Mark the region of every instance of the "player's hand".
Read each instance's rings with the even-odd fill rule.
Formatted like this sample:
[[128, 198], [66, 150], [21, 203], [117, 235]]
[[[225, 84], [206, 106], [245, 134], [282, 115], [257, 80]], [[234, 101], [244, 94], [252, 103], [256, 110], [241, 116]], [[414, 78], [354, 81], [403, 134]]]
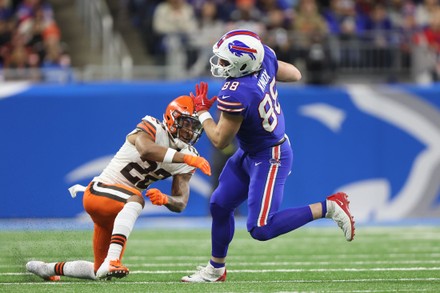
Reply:
[[188, 155], [184, 155], [184, 161], [187, 165], [192, 166], [198, 168], [205, 174], [209, 176], [211, 176], [211, 168], [209, 163], [205, 158], [196, 156]]
[[154, 188], [150, 188], [152, 189], [147, 190], [146, 195], [150, 200], [153, 205], [155, 205], [159, 206], [164, 205], [168, 203], [168, 196], [162, 193], [159, 189]]
[[217, 95], [210, 99], [207, 96], [208, 88], [208, 84], [205, 82], [199, 82], [201, 83], [196, 85], [196, 93], [195, 97], [194, 94], [190, 93], [191, 98], [193, 98], [194, 103], [196, 112], [198, 112], [204, 110], [208, 111], [217, 99]]

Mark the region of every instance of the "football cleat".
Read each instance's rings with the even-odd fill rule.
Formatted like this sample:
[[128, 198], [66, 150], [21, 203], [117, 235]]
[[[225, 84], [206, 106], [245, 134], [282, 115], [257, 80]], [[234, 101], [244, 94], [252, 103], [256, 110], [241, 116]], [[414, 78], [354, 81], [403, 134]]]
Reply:
[[113, 277], [118, 278], [122, 278], [128, 275], [129, 273], [129, 269], [123, 265], [121, 263], [119, 259], [115, 259], [117, 260], [105, 261], [104, 261], [96, 273], [96, 275], [97, 279], [106, 280], [111, 280]]
[[27, 271], [32, 273], [42, 278], [47, 281], [60, 281], [60, 276], [54, 275], [53, 276], [50, 268], [49, 268], [47, 264], [41, 261], [29, 261], [26, 265], [26, 267]]
[[347, 194], [341, 192], [337, 193], [327, 197], [327, 212], [325, 216], [326, 218], [330, 218], [334, 220], [343, 231], [347, 241], [352, 241], [355, 235], [355, 223], [354, 218], [351, 214], [349, 208], [349, 203]]
[[181, 280], [183, 282], [204, 283], [202, 282], [224, 282], [226, 279], [227, 272], [225, 267], [221, 268], [214, 268], [209, 262], [207, 266], [199, 266], [197, 267], [197, 271], [193, 274], [188, 276], [184, 276]]

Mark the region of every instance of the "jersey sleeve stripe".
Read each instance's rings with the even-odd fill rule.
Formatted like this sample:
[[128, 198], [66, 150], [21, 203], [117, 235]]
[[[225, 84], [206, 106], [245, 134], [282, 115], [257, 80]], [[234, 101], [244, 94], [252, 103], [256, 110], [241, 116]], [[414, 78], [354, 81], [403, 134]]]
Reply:
[[154, 135], [155, 137], [156, 133], [156, 126], [150, 122], [148, 121], [144, 121], [146, 120], [142, 121], [143, 124], [150, 129], [150, 130]]
[[229, 112], [235, 112], [233, 113], [241, 112], [245, 109], [243, 108], [235, 109], [231, 109], [222, 107], [219, 105], [217, 105], [217, 108], [222, 111]]
[[217, 108], [222, 111], [224, 111], [234, 113], [242, 112], [245, 108], [242, 103], [238, 102], [227, 102], [222, 100], [218, 100]]
[[242, 108], [242, 103], [238, 102], [228, 102], [224, 101], [217, 99], [219, 100], [217, 100], [219, 104], [221, 104], [225, 106], [241, 106]]
[[149, 128], [145, 125], [143, 123], [139, 123], [137, 126], [137, 128], [143, 131], [149, 135], [154, 139], [155, 139], [155, 134], [153, 134]]
[[148, 134], [154, 139], [156, 138], [156, 129], [151, 125], [152, 124], [145, 121], [143, 121], [137, 125], [137, 127]]

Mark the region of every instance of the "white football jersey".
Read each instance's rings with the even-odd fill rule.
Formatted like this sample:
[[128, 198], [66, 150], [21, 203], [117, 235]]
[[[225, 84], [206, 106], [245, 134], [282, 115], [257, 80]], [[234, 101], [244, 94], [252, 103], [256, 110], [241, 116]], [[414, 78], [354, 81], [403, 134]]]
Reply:
[[[152, 161], [143, 161], [135, 146], [129, 142], [126, 137], [125, 142], [100, 175], [92, 180], [108, 184], [121, 184], [143, 190], [147, 188], [153, 182], [164, 179], [177, 174], [194, 173], [195, 168], [183, 163], [167, 163]], [[164, 124], [157, 119], [147, 115], [142, 120], [138, 125], [136, 129], [131, 132], [127, 137], [132, 134], [140, 131], [144, 131], [155, 139], [155, 143], [168, 148], [179, 149], [181, 153], [198, 156], [197, 150], [193, 147], [174, 139], [168, 132]]]

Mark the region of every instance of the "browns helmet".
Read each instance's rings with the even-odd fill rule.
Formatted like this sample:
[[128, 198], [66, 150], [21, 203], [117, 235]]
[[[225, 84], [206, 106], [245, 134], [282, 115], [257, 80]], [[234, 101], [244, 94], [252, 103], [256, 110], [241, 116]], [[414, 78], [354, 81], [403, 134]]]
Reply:
[[164, 122], [169, 132], [173, 137], [173, 138], [178, 139], [190, 145], [192, 145], [196, 143], [200, 137], [203, 131], [202, 126], [195, 111], [193, 99], [189, 96], [180, 96], [175, 99], [168, 105], [164, 114]]

